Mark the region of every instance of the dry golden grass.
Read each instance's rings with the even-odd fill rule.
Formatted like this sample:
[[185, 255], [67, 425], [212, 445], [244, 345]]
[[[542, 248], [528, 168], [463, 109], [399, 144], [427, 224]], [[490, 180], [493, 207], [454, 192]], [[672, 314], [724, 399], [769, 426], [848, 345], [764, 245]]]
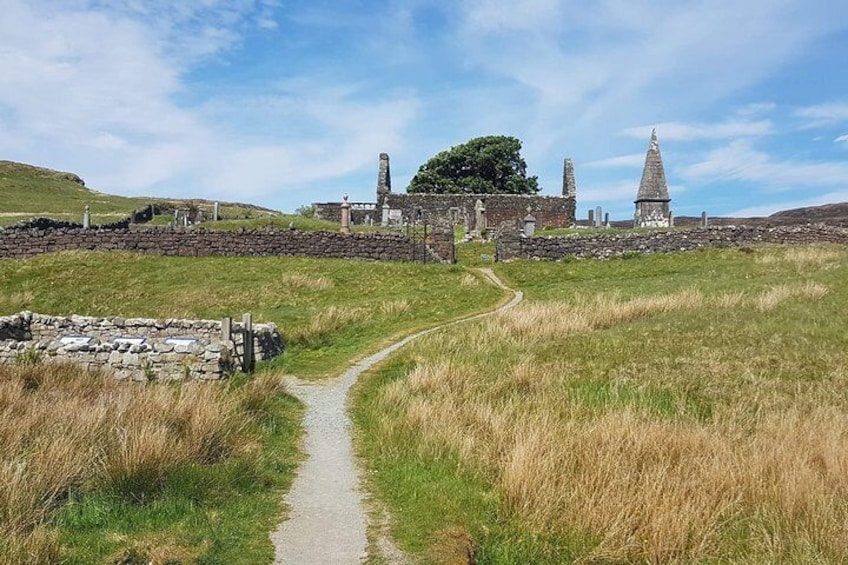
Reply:
[[213, 384], [187, 384], [180, 386], [149, 386], [120, 382], [105, 374], [85, 372], [74, 366], [52, 364], [46, 365], [0, 367], [0, 541], [0, 563], [57, 563], [58, 546], [56, 535], [44, 524], [69, 493], [74, 489], [108, 488], [131, 501], [143, 501], [155, 495], [166, 472], [180, 465], [212, 463], [233, 452], [252, 449], [256, 446], [244, 431], [242, 399]]
[[796, 268], [813, 267], [820, 268], [833, 263], [844, 257], [844, 253], [837, 249], [826, 247], [809, 247], [790, 247], [779, 249], [775, 249], [770, 252], [760, 255], [755, 258], [755, 262], [764, 265], [771, 265], [783, 262], [793, 264]]
[[396, 300], [389, 300], [381, 302], [379, 308], [380, 312], [385, 315], [394, 315], [406, 312], [410, 310], [410, 304], [408, 300], [404, 299], [400, 299]]
[[480, 283], [479, 279], [473, 275], [468, 273], [463, 276], [460, 282], [460, 286], [465, 287], [477, 287]]
[[786, 284], [773, 287], [760, 294], [755, 300], [756, 307], [761, 311], [767, 311], [775, 308], [785, 301], [795, 298], [802, 298], [819, 299], [826, 295], [828, 291], [827, 287], [818, 283], [809, 281], [802, 284]]
[[338, 306], [332, 305], [321, 310], [311, 317], [307, 325], [292, 332], [288, 336], [289, 340], [293, 343], [311, 346], [317, 346], [325, 344], [328, 339], [344, 326], [356, 321], [366, 320], [372, 315], [366, 308]]
[[[419, 348], [425, 351], [405, 378], [383, 386], [378, 397], [379, 433], [390, 446], [393, 438], [415, 438], [420, 456], [437, 458], [450, 454], [497, 486], [506, 507], [534, 535], [568, 536], [588, 540], [580, 563], [636, 562], [687, 563], [714, 559], [747, 562], [803, 561], [814, 555], [825, 561], [848, 562], [848, 413], [835, 403], [844, 402], [845, 370], [834, 367], [831, 384], [807, 390], [794, 383], [767, 382], [743, 375], [767, 360], [706, 357], [670, 371], [663, 364], [629, 378], [627, 366], [603, 386], [604, 402], [593, 403], [584, 394], [596, 394], [598, 383], [585, 383], [569, 361], [541, 362], [530, 353], [499, 366], [487, 358], [503, 347], [531, 350], [565, 336], [606, 328], [655, 314], [709, 308], [750, 308], [752, 313], [774, 309], [787, 300], [815, 301], [826, 295], [827, 287], [814, 283], [778, 285], [750, 298], [739, 292], [708, 297], [694, 290], [623, 300], [617, 295], [576, 298], [573, 303], [528, 303], [483, 322], [474, 330], [424, 338]], [[716, 406], [707, 418], [687, 415], [686, 390], [717, 374], [715, 392], [705, 384], [703, 394], [715, 394]], [[654, 390], [677, 391], [657, 401]]]

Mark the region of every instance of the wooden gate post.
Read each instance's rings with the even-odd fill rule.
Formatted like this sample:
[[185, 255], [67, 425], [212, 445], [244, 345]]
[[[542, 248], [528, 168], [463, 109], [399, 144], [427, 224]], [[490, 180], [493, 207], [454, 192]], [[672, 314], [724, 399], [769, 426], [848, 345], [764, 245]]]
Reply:
[[242, 370], [246, 373], [252, 373], [255, 365], [254, 356], [254, 344], [252, 324], [252, 313], [245, 313], [243, 316], [243, 355]]

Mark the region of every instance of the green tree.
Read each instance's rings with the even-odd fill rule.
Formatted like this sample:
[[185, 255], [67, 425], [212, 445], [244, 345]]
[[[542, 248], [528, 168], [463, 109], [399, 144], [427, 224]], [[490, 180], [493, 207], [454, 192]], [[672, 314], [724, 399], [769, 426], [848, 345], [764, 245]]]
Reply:
[[520, 155], [521, 141], [516, 138], [507, 136], [487, 136], [472, 139], [467, 142], [437, 154], [420, 167], [407, 189], [407, 193], [468, 194], [536, 194], [539, 190], [537, 176], [527, 177], [525, 160]]

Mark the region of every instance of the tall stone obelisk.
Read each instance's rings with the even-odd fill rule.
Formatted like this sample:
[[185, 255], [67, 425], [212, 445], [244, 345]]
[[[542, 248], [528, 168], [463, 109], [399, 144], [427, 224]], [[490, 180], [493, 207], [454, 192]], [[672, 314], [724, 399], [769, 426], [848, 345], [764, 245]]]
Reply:
[[670, 227], [670, 199], [656, 132], [655, 128], [652, 133], [635, 205], [634, 227]]

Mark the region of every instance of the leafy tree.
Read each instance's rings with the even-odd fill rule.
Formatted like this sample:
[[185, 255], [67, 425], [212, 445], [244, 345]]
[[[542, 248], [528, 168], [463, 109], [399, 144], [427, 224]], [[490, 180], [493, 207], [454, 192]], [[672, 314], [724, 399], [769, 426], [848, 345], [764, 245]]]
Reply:
[[520, 155], [521, 141], [514, 137], [502, 136], [487, 136], [472, 139], [465, 143], [439, 153], [421, 166], [407, 189], [407, 193], [468, 194], [536, 194], [539, 190], [537, 176], [527, 177], [525, 160]]

